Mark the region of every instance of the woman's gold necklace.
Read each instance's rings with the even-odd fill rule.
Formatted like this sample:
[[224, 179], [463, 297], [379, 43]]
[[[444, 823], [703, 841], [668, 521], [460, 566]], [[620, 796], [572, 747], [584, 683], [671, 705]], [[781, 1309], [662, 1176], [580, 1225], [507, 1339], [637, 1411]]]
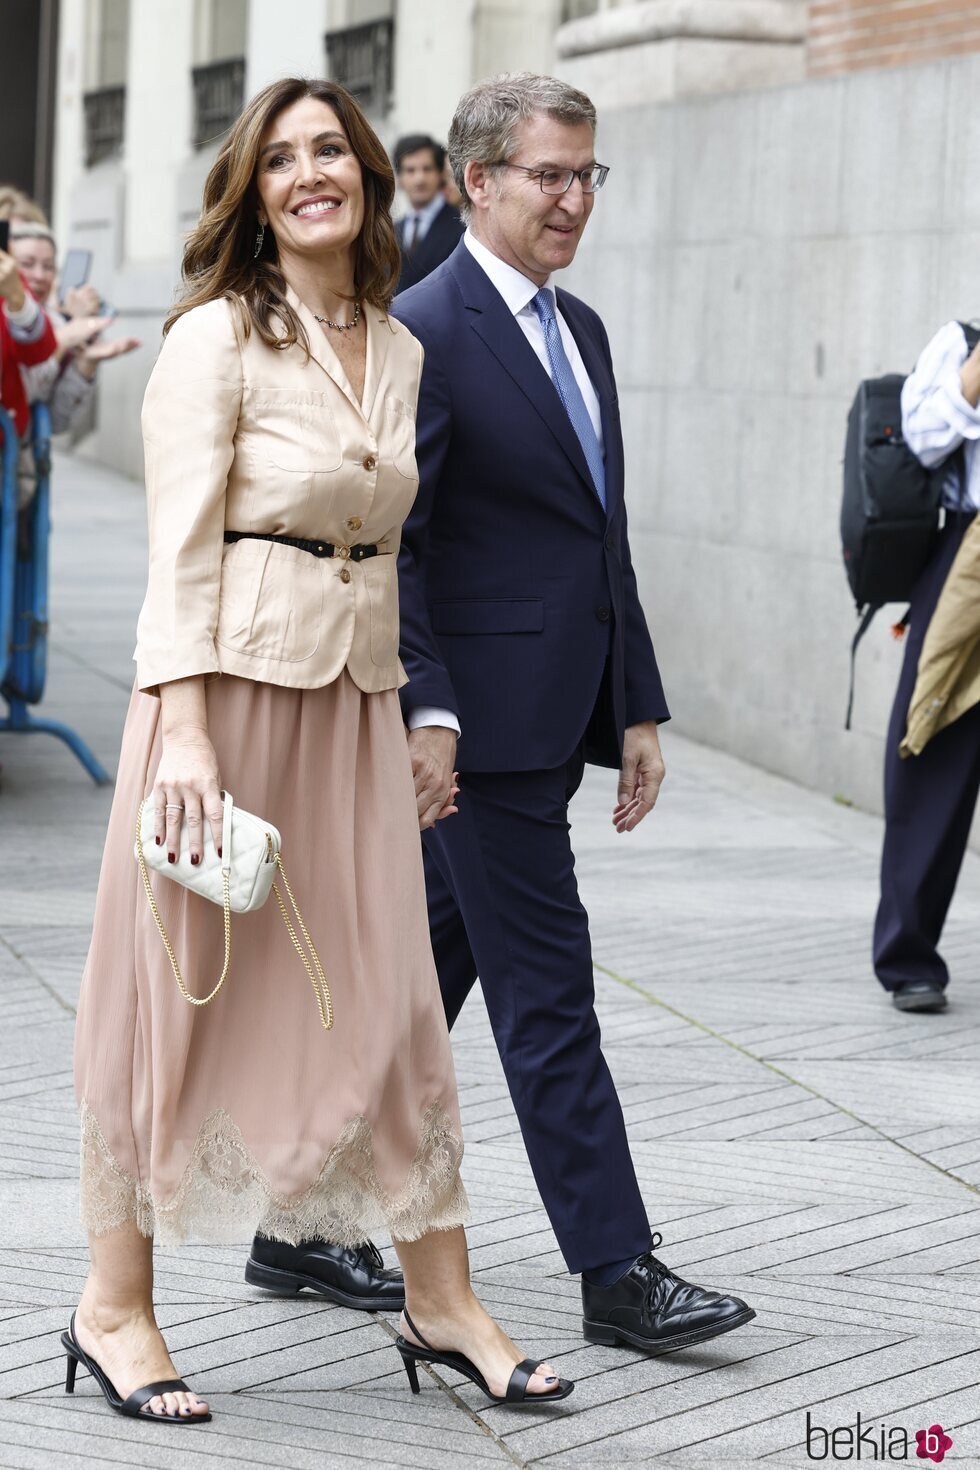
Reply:
[[361, 306], [359, 301], [355, 303], [354, 313], [351, 321], [346, 323], [337, 323], [326, 317], [320, 316], [314, 313], [315, 320], [320, 323], [329, 327], [335, 330], [351, 330], [358, 324], [361, 313]]

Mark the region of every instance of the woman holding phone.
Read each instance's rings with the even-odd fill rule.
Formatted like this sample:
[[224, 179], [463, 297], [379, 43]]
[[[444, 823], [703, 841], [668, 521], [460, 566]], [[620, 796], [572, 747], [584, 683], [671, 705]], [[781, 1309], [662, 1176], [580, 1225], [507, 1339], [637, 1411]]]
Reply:
[[[386, 312], [399, 267], [389, 210], [395, 186], [386, 153], [350, 94], [329, 83], [281, 80], [247, 103], [209, 175], [201, 220], [184, 253], [185, 288], [146, 393], [143, 415], [150, 535], [149, 585], [138, 628], [137, 686], [129, 709], [78, 1017], [75, 1078], [83, 1131], [82, 1209], [90, 1235], [92, 1269], [65, 1341], [71, 1382], [77, 1362], [92, 1369], [114, 1409], [171, 1424], [198, 1424], [210, 1416], [205, 1401], [178, 1378], [153, 1317], [151, 1239], [247, 1240], [255, 1229], [288, 1242], [318, 1236], [353, 1246], [380, 1226], [391, 1232], [404, 1271], [407, 1303], [398, 1346], [414, 1389], [420, 1360], [461, 1370], [492, 1398], [541, 1404], [572, 1391], [547, 1365], [527, 1360], [478, 1303], [469, 1283], [458, 1105], [449, 1041], [428, 938], [416, 801], [400, 708], [396, 560], [401, 524], [417, 492], [413, 423], [423, 355], [417, 341]], [[136, 811], [146, 796], [155, 814], [155, 841], [176, 856], [185, 829], [192, 863], [202, 855], [206, 828], [221, 845], [221, 788], [280, 828], [294, 886], [334, 995], [335, 1029], [325, 1034], [273, 904], [234, 918], [235, 956], [227, 982], [210, 1006], [189, 1007], [178, 991], [132, 857]], [[181, 886], [159, 883], [156, 901], [176, 953], [199, 996], [222, 967], [222, 913]], [[455, 787], [446, 788], [439, 817], [453, 819]]]

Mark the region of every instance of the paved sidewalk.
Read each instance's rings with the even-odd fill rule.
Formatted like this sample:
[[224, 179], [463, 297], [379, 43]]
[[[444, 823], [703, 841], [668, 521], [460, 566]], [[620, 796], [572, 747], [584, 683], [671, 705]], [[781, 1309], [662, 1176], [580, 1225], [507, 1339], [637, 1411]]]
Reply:
[[[112, 1417], [83, 1375], [75, 1399], [65, 1398], [59, 1338], [84, 1279], [85, 1249], [75, 1216], [76, 1138], [71, 1079], [72, 1022], [109, 800], [50, 736], [0, 737], [0, 1468], [107, 1466], [418, 1467], [423, 1470], [517, 1467], [807, 1465], [807, 1411], [814, 1456], [827, 1454], [823, 1432], [861, 1423], [865, 1461], [884, 1436], [892, 1458], [919, 1464], [914, 1433], [939, 1422], [954, 1441], [947, 1464], [980, 1466], [980, 973], [980, 858], [968, 857], [945, 949], [954, 974], [952, 1009], [942, 1017], [904, 1017], [890, 1010], [868, 970], [880, 823], [667, 733], [668, 784], [656, 814], [633, 838], [618, 838], [607, 819], [615, 791], [609, 773], [591, 773], [573, 809], [581, 886], [593, 919], [599, 1004], [607, 1054], [621, 1088], [641, 1180], [669, 1262], [694, 1279], [733, 1289], [756, 1305], [757, 1321], [712, 1345], [661, 1358], [586, 1346], [579, 1333], [578, 1284], [567, 1278], [534, 1190], [481, 1003], [471, 1001], [454, 1036], [467, 1142], [465, 1174], [473, 1205], [472, 1256], [479, 1292], [530, 1354], [549, 1354], [578, 1385], [574, 1397], [543, 1415], [486, 1406], [473, 1388], [431, 1374], [413, 1400], [393, 1349], [391, 1321], [300, 1300], [269, 1301], [242, 1281], [243, 1251], [197, 1247], [159, 1256], [160, 1318], [181, 1369], [212, 1401], [215, 1423], [181, 1436]], [[46, 713], [72, 722], [112, 768], [130, 687], [134, 621], [143, 583], [143, 509], [140, 488], [75, 459], [56, 465], [52, 648]]]

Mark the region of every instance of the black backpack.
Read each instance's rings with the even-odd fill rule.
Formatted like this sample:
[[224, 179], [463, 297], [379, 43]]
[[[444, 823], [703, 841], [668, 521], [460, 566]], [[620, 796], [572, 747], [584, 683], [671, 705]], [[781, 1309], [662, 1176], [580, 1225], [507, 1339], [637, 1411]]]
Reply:
[[[854, 664], [857, 647], [876, 613], [886, 602], [907, 601], [936, 544], [943, 487], [953, 469], [965, 485], [965, 453], [962, 445], [935, 469], [927, 469], [910, 450], [902, 434], [901, 393], [905, 378], [897, 373], [862, 381], [849, 413], [843, 465], [843, 494], [840, 523], [844, 564], [860, 620], [851, 648], [851, 677], [845, 728], [850, 729], [854, 689]], [[980, 342], [980, 329], [961, 322], [969, 352]]]

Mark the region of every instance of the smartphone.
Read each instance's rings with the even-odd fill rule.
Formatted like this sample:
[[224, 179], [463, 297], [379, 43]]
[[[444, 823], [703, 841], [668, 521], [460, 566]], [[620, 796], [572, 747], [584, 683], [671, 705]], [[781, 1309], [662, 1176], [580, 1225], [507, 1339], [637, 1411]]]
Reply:
[[4, 219], [0, 221], [0, 250], [7, 252], [9, 248], [9, 220]]
[[92, 252], [84, 249], [74, 248], [68, 251], [61, 271], [59, 289], [63, 300], [69, 290], [82, 286], [88, 282], [92, 261]]

